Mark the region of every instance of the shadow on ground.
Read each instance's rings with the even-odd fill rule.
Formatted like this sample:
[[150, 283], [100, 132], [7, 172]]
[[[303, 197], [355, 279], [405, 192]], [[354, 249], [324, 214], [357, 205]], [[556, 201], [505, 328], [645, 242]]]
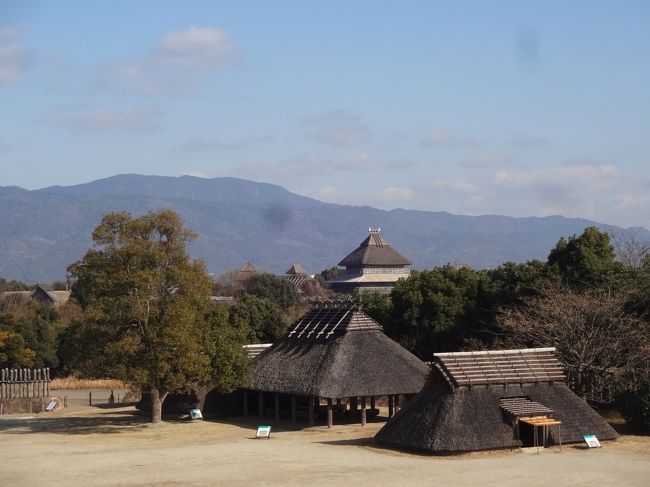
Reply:
[[133, 411], [122, 411], [109, 410], [99, 412], [91, 416], [56, 416], [48, 417], [40, 414], [31, 418], [13, 418], [0, 420], [0, 433], [7, 434], [43, 433], [72, 435], [79, 434], [113, 434], [136, 429], [146, 429], [149, 425], [146, 418]]

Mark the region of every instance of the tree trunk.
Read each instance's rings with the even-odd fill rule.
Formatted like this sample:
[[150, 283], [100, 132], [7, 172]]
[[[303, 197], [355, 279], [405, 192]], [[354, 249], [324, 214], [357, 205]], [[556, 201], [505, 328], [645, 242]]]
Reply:
[[151, 423], [158, 423], [162, 422], [162, 406], [167, 394], [166, 392], [161, 393], [159, 389], [153, 386], [150, 391], [151, 409], [151, 414], [150, 419]]

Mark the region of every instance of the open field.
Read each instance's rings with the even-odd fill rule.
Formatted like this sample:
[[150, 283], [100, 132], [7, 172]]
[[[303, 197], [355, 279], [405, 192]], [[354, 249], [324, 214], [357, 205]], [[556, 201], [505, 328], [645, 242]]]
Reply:
[[334, 485], [434, 485], [465, 486], [480, 484], [484, 486], [551, 485], [591, 485], [642, 486], [650, 485], [650, 437], [624, 436], [598, 450], [588, 450], [575, 446], [545, 450], [539, 455], [528, 451], [480, 453], [454, 457], [433, 457], [383, 449], [373, 444], [371, 438], [382, 424], [336, 426], [329, 432], [321, 426], [299, 430], [276, 428], [270, 440], [253, 440], [256, 421], [239, 418], [231, 422], [200, 422], [178, 421], [151, 427], [133, 413], [133, 407], [106, 408], [74, 406], [68, 409], [27, 419], [20, 415], [0, 417], [0, 445], [2, 453], [1, 486], [80, 485], [106, 486], [237, 485]]

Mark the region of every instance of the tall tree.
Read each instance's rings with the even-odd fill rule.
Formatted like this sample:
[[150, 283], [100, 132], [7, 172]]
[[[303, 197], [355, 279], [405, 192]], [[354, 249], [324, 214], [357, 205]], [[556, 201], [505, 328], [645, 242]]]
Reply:
[[203, 264], [189, 259], [185, 247], [196, 235], [184, 227], [181, 218], [169, 209], [134, 218], [126, 213], [106, 214], [92, 235], [94, 247], [88, 251], [81, 261], [70, 266], [69, 271], [76, 282], [72, 292], [84, 309], [86, 318], [104, 342], [103, 353], [110, 357], [110, 371], [117, 377], [139, 386], [151, 394], [151, 422], [161, 422], [162, 404], [168, 393], [187, 390], [190, 383], [210, 380], [212, 359], [204, 338], [212, 333], [207, 329], [206, 311], [209, 301], [211, 282]]
[[580, 236], [573, 235], [567, 240], [562, 237], [551, 251], [548, 258], [548, 265], [557, 267], [565, 283], [571, 286], [583, 287], [598, 286], [610, 282], [620, 268], [615, 259], [615, 251], [610, 242], [609, 235], [595, 227], [587, 227]]

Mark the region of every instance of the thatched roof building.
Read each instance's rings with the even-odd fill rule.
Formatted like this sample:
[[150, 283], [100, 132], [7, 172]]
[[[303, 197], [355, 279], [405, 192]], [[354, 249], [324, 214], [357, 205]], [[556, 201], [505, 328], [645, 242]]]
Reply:
[[603, 440], [615, 439], [617, 434], [585, 401], [577, 396], [567, 387], [562, 369], [552, 348], [434, 354], [433, 366], [426, 387], [376, 434], [376, 441], [387, 445], [439, 454], [458, 453], [467, 451], [532, 446], [535, 437], [553, 444], [583, 441], [583, 435], [593, 434]]
[[410, 270], [406, 267], [412, 263], [390, 246], [386, 240], [381, 236], [379, 227], [371, 227], [369, 236], [353, 251], [344, 258], [338, 265], [346, 268], [339, 276], [329, 282], [333, 290], [341, 292], [351, 292], [355, 290], [379, 292], [390, 292], [397, 280], [409, 276]]
[[356, 412], [357, 397], [362, 399], [361, 419], [365, 422], [365, 397], [371, 397], [371, 409], [375, 409], [373, 397], [418, 393], [421, 389], [429, 371], [428, 366], [384, 334], [381, 325], [350, 304], [331, 304], [312, 309], [295, 323], [287, 335], [260, 354], [254, 362], [248, 389], [262, 393], [273, 393], [279, 395], [292, 398], [292, 419], [295, 419], [295, 407], [296, 397], [307, 400], [311, 424], [313, 420], [310, 405], [315, 401], [326, 400], [328, 407], [328, 424], [331, 425], [332, 401], [349, 399]]

